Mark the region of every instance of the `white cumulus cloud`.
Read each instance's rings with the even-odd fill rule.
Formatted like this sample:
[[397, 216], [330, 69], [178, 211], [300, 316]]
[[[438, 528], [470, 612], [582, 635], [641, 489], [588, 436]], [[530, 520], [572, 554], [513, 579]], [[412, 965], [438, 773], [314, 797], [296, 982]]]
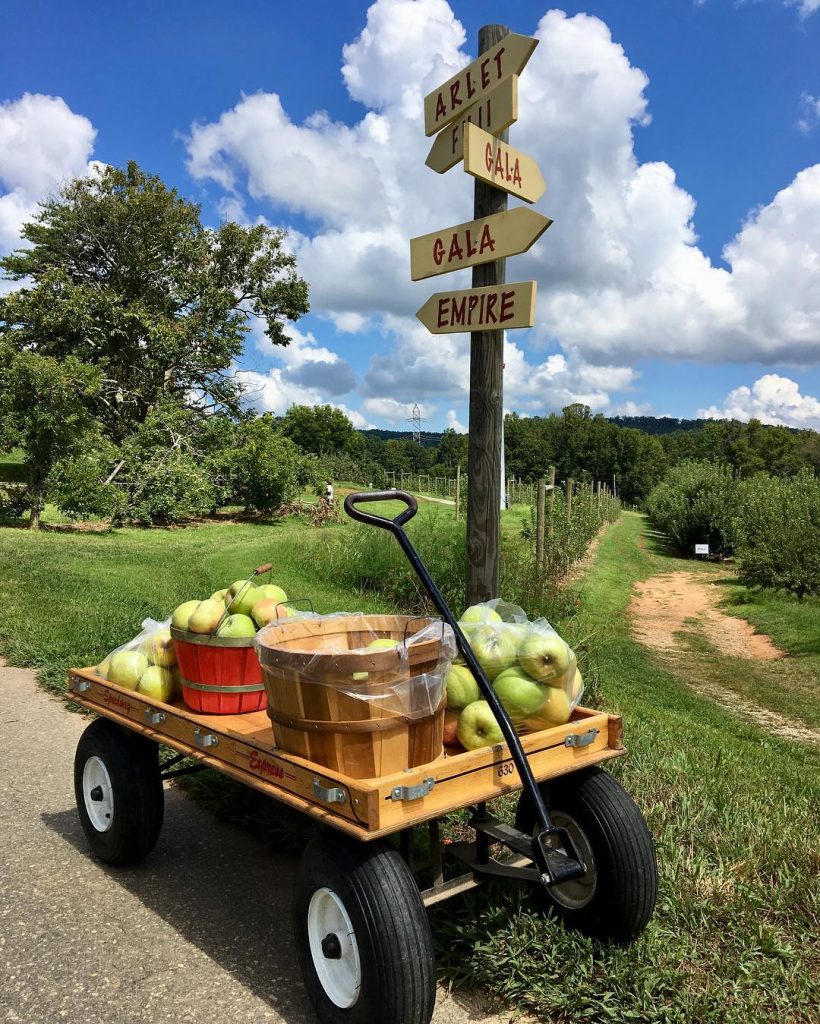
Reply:
[[721, 409], [715, 405], [697, 411], [700, 418], [733, 419], [745, 422], [754, 417], [764, 423], [806, 428], [820, 429], [820, 400], [811, 396], [801, 394], [798, 382], [776, 374], [766, 374], [754, 382], [751, 387], [743, 385], [732, 390], [727, 396]]

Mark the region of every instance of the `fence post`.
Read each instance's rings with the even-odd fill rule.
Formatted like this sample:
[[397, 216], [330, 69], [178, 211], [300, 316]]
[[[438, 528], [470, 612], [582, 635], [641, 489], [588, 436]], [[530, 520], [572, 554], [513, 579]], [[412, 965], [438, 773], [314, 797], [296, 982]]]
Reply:
[[536, 535], [536, 560], [539, 573], [542, 571], [544, 560], [544, 526], [545, 504], [545, 483], [543, 479], [539, 479], [537, 486], [537, 509], [536, 516], [537, 520]]
[[549, 480], [550, 488], [548, 512], [548, 539], [551, 547], [553, 537], [553, 518], [555, 499], [555, 484], [556, 470], [554, 465], [549, 467]]
[[572, 502], [574, 483], [573, 478], [568, 478], [565, 483], [565, 507], [566, 517], [569, 521], [571, 517]]
[[460, 513], [461, 489], [461, 466], [459, 462], [457, 466], [455, 488], [455, 517], [458, 521]]

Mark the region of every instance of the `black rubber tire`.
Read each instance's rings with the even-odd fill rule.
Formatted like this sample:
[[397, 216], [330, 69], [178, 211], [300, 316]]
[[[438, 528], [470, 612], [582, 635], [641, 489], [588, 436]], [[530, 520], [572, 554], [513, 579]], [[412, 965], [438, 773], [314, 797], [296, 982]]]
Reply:
[[[594, 866], [584, 879], [589, 882], [594, 877], [594, 889], [586, 904], [579, 908], [568, 908], [544, 887], [533, 888], [540, 905], [552, 907], [568, 926], [590, 936], [619, 943], [629, 943], [642, 932], [652, 917], [657, 897], [658, 879], [655, 845], [643, 815], [631, 797], [615, 779], [600, 768], [594, 766], [542, 784], [540, 788], [550, 813], [567, 815], [580, 829], [594, 857]], [[533, 804], [527, 793], [523, 793], [519, 800], [515, 825], [523, 832], [533, 834], [536, 822]]]
[[[74, 771], [75, 798], [82, 827], [95, 855], [108, 864], [119, 866], [132, 865], [144, 859], [156, 844], [162, 826], [164, 810], [164, 793], [159, 764], [159, 747], [155, 742], [125, 729], [104, 718], [99, 718], [89, 725], [80, 739], [75, 756]], [[86, 807], [83, 786], [83, 775], [86, 764], [94, 756], [103, 763], [110, 780], [112, 802], [111, 823], [106, 831], [99, 830], [90, 818]]]
[[[431, 933], [428, 918], [412, 873], [396, 848], [381, 840], [364, 844], [342, 834], [325, 832], [310, 842], [301, 859], [293, 901], [294, 930], [299, 961], [308, 993], [320, 1021], [330, 1024], [429, 1024], [435, 1004], [435, 975]], [[361, 983], [355, 1003], [341, 1009], [328, 995], [316, 971], [308, 934], [308, 911], [314, 892], [326, 886], [341, 900], [352, 924], [360, 959]]]

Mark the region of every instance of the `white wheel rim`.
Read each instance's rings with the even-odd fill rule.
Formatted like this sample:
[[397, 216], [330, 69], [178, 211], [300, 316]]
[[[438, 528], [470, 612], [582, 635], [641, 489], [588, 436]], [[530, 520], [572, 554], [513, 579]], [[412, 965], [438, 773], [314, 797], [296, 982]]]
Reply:
[[333, 890], [323, 887], [313, 892], [308, 909], [307, 924], [310, 949], [316, 973], [326, 995], [337, 1007], [345, 1009], [354, 1005], [358, 999], [361, 986], [361, 966], [358, 948], [351, 920], [341, 900]]
[[[566, 828], [587, 868], [585, 874], [579, 878], [550, 887], [549, 893], [555, 901], [568, 910], [580, 910], [590, 903], [597, 889], [597, 866], [593, 850], [586, 835], [574, 818], [563, 812], [556, 810], [549, 813], [554, 826]], [[560, 841], [555, 836], [550, 844], [554, 848], [564, 850]]]
[[82, 787], [86, 812], [94, 828], [99, 832], [103, 833], [109, 830], [113, 822], [114, 801], [112, 785], [104, 762], [98, 756], [92, 756], [86, 761], [83, 771]]

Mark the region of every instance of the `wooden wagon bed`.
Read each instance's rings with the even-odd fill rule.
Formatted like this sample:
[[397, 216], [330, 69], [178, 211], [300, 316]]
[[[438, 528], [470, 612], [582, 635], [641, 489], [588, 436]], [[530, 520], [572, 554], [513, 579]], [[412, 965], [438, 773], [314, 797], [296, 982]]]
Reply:
[[[426, 765], [373, 779], [353, 779], [276, 748], [271, 724], [265, 711], [239, 715], [208, 715], [191, 712], [180, 700], [165, 704], [102, 679], [87, 669], [71, 669], [67, 699], [169, 747], [365, 842], [439, 817], [444, 814], [520, 789], [522, 784], [506, 743], [473, 751], [445, 749], [446, 755]], [[569, 723], [526, 735], [521, 739], [535, 778], [540, 782], [624, 754], [621, 717], [577, 706]]]

